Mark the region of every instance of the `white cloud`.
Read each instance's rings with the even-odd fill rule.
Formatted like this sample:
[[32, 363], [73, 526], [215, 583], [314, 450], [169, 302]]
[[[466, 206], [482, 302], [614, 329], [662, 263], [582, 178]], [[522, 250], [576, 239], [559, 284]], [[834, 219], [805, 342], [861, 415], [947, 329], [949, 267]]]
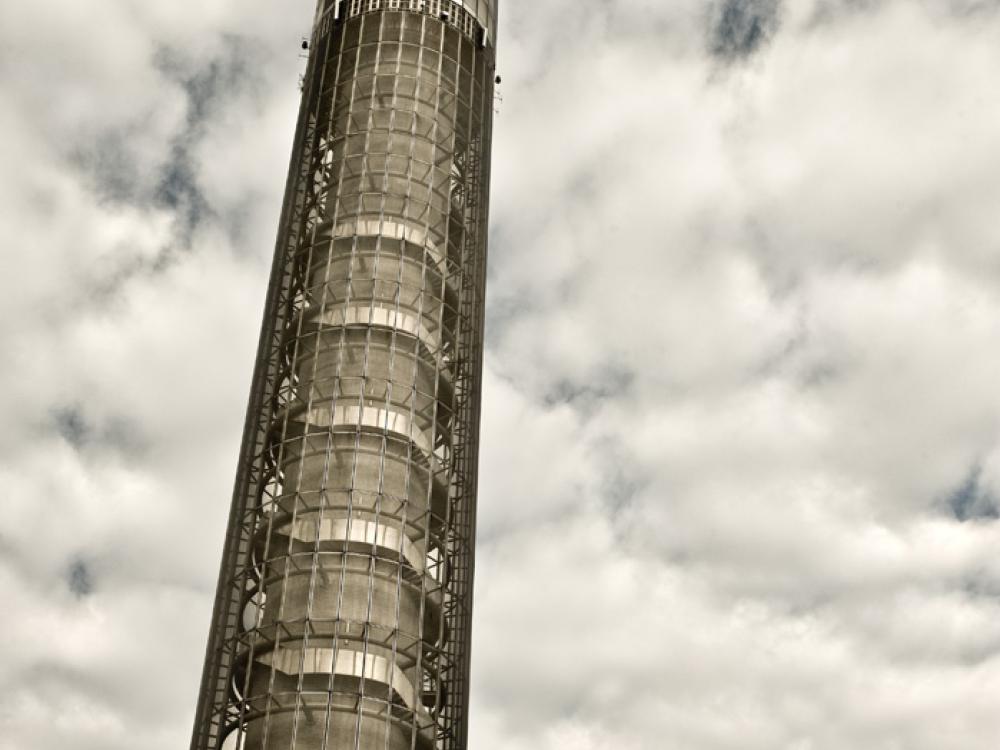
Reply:
[[[993, 748], [1000, 673], [1000, 522], [1000, 466], [998, 194], [1000, 111], [995, 92], [997, 9], [983, 2], [704, 1], [592, 3], [507, 1], [501, 9], [502, 101], [496, 124], [471, 745], [502, 750], [792, 750]], [[262, 0], [159, 3], [110, 0], [95, 5], [10, 3], [0, 6], [1, 225], [7, 240], [0, 277], [0, 331], [9, 365], [0, 375], [0, 476], [7, 491], [0, 531], [0, 587], [12, 615], [0, 649], [0, 748], [131, 748], [137, 735], [150, 750], [183, 747], [188, 736], [296, 105], [299, 35], [307, 30], [311, 7], [279, 10]], [[729, 36], [720, 46], [718, 25], [729, 9]]]

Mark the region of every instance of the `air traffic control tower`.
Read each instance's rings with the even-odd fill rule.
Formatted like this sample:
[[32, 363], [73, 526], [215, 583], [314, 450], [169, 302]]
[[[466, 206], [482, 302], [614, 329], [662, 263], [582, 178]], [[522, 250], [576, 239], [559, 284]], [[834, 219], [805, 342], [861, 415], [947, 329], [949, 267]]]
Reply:
[[490, 152], [496, 31], [496, 0], [320, 0], [310, 41], [308, 63], [232, 503], [191, 747], [195, 750], [462, 750], [466, 748]]

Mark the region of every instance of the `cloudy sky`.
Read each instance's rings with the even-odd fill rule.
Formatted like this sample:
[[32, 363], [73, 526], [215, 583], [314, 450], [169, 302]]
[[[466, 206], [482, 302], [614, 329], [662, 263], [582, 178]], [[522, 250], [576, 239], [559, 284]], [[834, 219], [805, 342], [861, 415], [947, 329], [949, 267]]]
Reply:
[[[1000, 739], [1000, 74], [1000, 5], [994, 0], [502, 0], [501, 95], [495, 135], [471, 750], [993, 750]], [[0, 335], [6, 366], [0, 369], [0, 596], [0, 749], [26, 750], [177, 750], [188, 740], [298, 96], [299, 38], [309, 30], [312, 1], [224, 0], [6, 0], [0, 4]]]

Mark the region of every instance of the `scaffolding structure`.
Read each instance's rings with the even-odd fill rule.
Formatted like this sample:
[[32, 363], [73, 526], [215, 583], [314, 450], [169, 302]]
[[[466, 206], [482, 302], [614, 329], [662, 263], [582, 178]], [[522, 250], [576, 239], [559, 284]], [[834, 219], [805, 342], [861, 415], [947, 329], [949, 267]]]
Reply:
[[314, 29], [224, 550], [191, 748], [204, 750], [466, 750], [466, 736], [485, 280], [490, 137], [492, 128], [496, 14], [495, 0], [320, 0]]

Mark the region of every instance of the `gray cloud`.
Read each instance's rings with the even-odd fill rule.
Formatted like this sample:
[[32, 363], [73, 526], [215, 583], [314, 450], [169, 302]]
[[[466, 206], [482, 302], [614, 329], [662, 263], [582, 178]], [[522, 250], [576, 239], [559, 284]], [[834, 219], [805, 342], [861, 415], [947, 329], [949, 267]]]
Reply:
[[62, 437], [71, 445], [78, 448], [83, 446], [87, 439], [90, 429], [83, 415], [78, 408], [74, 407], [57, 409], [53, 415], [57, 432]]
[[184, 241], [189, 243], [191, 235], [212, 209], [199, 184], [198, 167], [192, 152], [204, 137], [211, 120], [244, 91], [260, 81], [254, 74], [253, 59], [267, 54], [262, 45], [254, 45], [252, 41], [237, 37], [223, 36], [220, 53], [206, 62], [196, 63], [193, 71], [191, 61], [184, 58], [184, 51], [167, 48], [160, 50], [155, 59], [155, 66], [168, 80], [175, 81], [184, 92], [187, 100], [186, 126], [173, 140], [167, 162], [160, 168], [153, 197], [156, 204], [165, 208], [178, 217], [178, 229]]
[[780, 6], [779, 0], [722, 0], [713, 11], [709, 45], [712, 54], [725, 61], [732, 61], [744, 59], [752, 55], [768, 42], [778, 26]]
[[94, 580], [89, 566], [83, 561], [77, 559], [70, 567], [67, 578], [69, 587], [72, 593], [78, 597], [84, 597], [93, 593], [94, 589]]
[[994, 520], [1000, 517], [997, 500], [991, 493], [983, 491], [981, 486], [982, 466], [976, 465], [969, 471], [968, 475], [959, 487], [947, 496], [947, 504], [958, 521], [980, 520], [987, 519]]

